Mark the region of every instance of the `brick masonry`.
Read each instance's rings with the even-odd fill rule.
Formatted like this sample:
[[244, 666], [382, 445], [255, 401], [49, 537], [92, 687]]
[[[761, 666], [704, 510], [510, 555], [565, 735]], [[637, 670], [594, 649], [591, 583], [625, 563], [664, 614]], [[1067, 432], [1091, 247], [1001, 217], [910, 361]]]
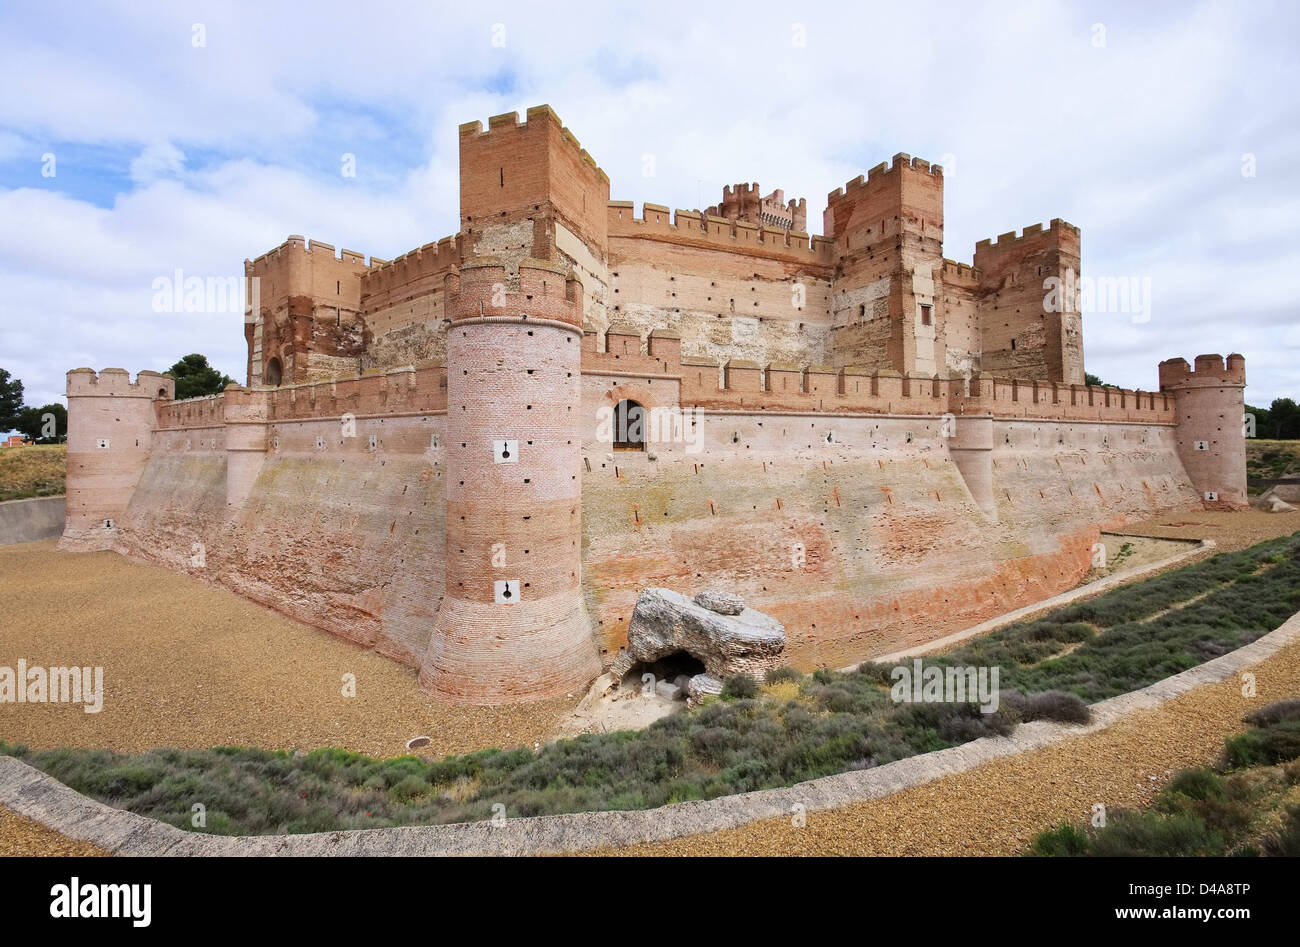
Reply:
[[[461, 126], [461, 232], [387, 262], [297, 237], [249, 262], [248, 383], [212, 397], [176, 402], [167, 376], [81, 369], [69, 373], [69, 465], [64, 549], [113, 549], [189, 572], [420, 669], [420, 685], [446, 699], [490, 703], [572, 692], [615, 659], [638, 591], [654, 584], [690, 594], [710, 584], [729, 587], [785, 624], [796, 664], [834, 666], [925, 642], [1072, 587], [1087, 570], [1100, 531], [1171, 509], [1245, 505], [1242, 356], [1162, 362], [1157, 391], [1086, 387], [1077, 314], [1043, 312], [1040, 280], [1078, 266], [1078, 229], [1059, 220], [980, 243], [972, 266], [942, 259], [942, 169], [902, 154], [829, 195], [821, 237], [799, 232], [770, 201], [712, 208], [730, 216], [609, 200], [609, 180], [548, 107]], [[608, 422], [631, 405], [652, 412], [650, 443], [615, 448]]]

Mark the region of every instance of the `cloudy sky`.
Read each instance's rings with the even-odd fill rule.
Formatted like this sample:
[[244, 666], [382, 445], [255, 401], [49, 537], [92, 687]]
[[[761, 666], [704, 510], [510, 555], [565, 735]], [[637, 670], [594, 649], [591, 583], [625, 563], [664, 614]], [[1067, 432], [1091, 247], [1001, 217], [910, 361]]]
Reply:
[[[198, 350], [242, 383], [246, 369], [241, 313], [155, 313], [153, 285], [160, 276], [241, 276], [242, 263], [297, 233], [386, 258], [456, 232], [458, 123], [548, 102], [611, 176], [613, 198], [691, 208], [715, 203], [723, 184], [746, 180], [808, 198], [810, 229], [818, 230], [827, 192], [901, 150], [946, 166], [946, 257], [970, 262], [975, 241], [1059, 216], [1083, 228], [1083, 275], [1135, 280], [1143, 304], [1135, 313], [1085, 313], [1086, 368], [1111, 383], [1151, 389], [1162, 358], [1238, 350], [1247, 357], [1250, 404], [1300, 394], [1300, 160], [1300, 14], [1295, 3], [758, 3], [423, 3], [4, 3], [0, 14], [0, 364], [25, 382], [30, 404], [60, 399], [66, 370], [79, 366], [164, 370], [183, 354]], [[343, 155], [355, 155], [355, 177], [343, 175]]]

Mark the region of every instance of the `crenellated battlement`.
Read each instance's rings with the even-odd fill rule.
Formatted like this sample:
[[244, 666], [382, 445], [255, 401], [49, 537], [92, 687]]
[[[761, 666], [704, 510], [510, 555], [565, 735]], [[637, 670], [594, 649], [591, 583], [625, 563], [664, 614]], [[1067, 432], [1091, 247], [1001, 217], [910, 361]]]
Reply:
[[267, 421], [306, 420], [343, 417], [346, 413], [358, 417], [445, 411], [447, 376], [445, 365], [438, 362], [422, 362], [415, 365], [402, 366], [381, 372], [374, 372], [324, 381], [253, 390], [267, 398]]
[[106, 368], [97, 373], [91, 368], [83, 367], [68, 371], [66, 392], [68, 396], [126, 397], [171, 400], [174, 395], [175, 383], [171, 375], [145, 370], [139, 372], [135, 381], [131, 381], [129, 372], [120, 368]]
[[427, 277], [441, 277], [449, 268], [459, 265], [462, 258], [463, 234], [443, 238], [407, 252], [387, 262], [372, 257], [370, 269], [360, 277], [362, 298], [397, 288]]
[[1000, 234], [996, 239], [984, 239], [977, 242], [976, 247], [977, 252], [990, 250], [999, 251], [1010, 249], [1018, 249], [1031, 242], [1039, 242], [1044, 236], [1052, 240], [1062, 240], [1071, 239], [1077, 244], [1080, 234], [1079, 228], [1056, 217], [1050, 221], [1046, 229], [1040, 224], [1027, 225], [1020, 234], [1015, 231]]
[[572, 148], [585, 163], [608, 183], [609, 177], [598, 165], [593, 157], [586, 151], [571, 130], [564, 125], [549, 104], [527, 108], [525, 121], [521, 122], [517, 111], [491, 116], [488, 120], [488, 128], [485, 132], [481, 121], [477, 120], [461, 124], [458, 128], [460, 139], [479, 139], [494, 135], [526, 134], [540, 125], [551, 123], [559, 129], [563, 141]]
[[319, 241], [310, 240], [302, 235], [290, 235], [283, 243], [251, 260], [245, 260], [245, 275], [255, 275], [260, 267], [274, 264], [296, 254], [319, 257], [324, 256], [335, 261], [348, 263], [366, 267], [381, 265], [384, 261], [372, 257], [367, 260], [367, 255], [361, 252], [347, 249], [337, 249], [334, 245]]
[[842, 187], [830, 192], [827, 197], [828, 205], [849, 197], [874, 183], [879, 183], [899, 169], [909, 169], [926, 175], [943, 178], [943, 169], [941, 165], [932, 164], [927, 160], [913, 157], [905, 153], [897, 153], [890, 162], [882, 162], [868, 170], [867, 175], [860, 175], [849, 181]]
[[581, 324], [582, 285], [567, 267], [547, 261], [527, 258], [519, 262], [516, 274], [509, 273], [503, 262], [494, 257], [476, 256], [447, 274], [444, 284], [447, 300], [447, 313], [453, 322], [497, 316], [555, 320], [577, 326]]
[[629, 201], [609, 201], [608, 206], [608, 231], [611, 239], [624, 238], [658, 239], [733, 252], [740, 252], [825, 265], [833, 264], [833, 241], [823, 236], [811, 236], [805, 232], [755, 224], [691, 210], [678, 209], [672, 212], [667, 206], [645, 202], [641, 217], [635, 216], [635, 204]]
[[226, 394], [202, 396], [172, 402], [158, 406], [157, 425], [160, 430], [167, 430], [210, 427], [224, 425]]
[[972, 286], [977, 285], [981, 277], [981, 271], [972, 265], [958, 262], [945, 258], [942, 262], [941, 272], [945, 282], [963, 283]]
[[1025, 417], [1064, 421], [1099, 421], [1174, 424], [1176, 417], [1175, 397], [1167, 393], [997, 377], [988, 373], [970, 378], [901, 373], [894, 370], [771, 362], [765, 365], [745, 359], [718, 360], [682, 355], [680, 338], [674, 333], [656, 331], [643, 340], [634, 326], [613, 325], [606, 331], [602, 352], [599, 333], [585, 332], [583, 344], [583, 374], [656, 375], [679, 379], [681, 407], [839, 413], [941, 415], [990, 415], [1003, 418]]
[[1194, 360], [1195, 367], [1189, 366], [1186, 360], [1180, 357], [1166, 360], [1160, 363], [1158, 369], [1161, 389], [1176, 389], [1181, 387], [1236, 386], [1245, 384], [1245, 358], [1235, 353], [1228, 356], [1226, 360], [1219, 354], [1205, 354], [1196, 356]]

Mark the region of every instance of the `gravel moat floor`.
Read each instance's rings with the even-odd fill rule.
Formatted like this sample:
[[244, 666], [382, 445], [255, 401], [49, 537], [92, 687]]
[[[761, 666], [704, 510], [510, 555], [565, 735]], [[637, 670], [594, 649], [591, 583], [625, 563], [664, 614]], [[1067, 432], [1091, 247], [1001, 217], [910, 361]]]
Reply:
[[[0, 740], [37, 749], [67, 746], [138, 752], [159, 747], [198, 748], [232, 745], [280, 749], [339, 747], [380, 757], [406, 755], [406, 742], [415, 736], [429, 736], [432, 742], [414, 753], [436, 758], [492, 746], [529, 746], [547, 740], [559, 721], [583, 696], [496, 707], [470, 707], [439, 702], [418, 690], [414, 670], [186, 575], [110, 553], [62, 553], [52, 541], [0, 547], [0, 665], [103, 667], [103, 710], [93, 714], [74, 704], [0, 704]], [[355, 675], [355, 696], [345, 696], [345, 675]]]
[[91, 844], [71, 839], [13, 812], [6, 807], [0, 806], [0, 857], [103, 857], [108, 853]]
[[[287, 749], [335, 746], [379, 756], [402, 755], [408, 738], [428, 735], [432, 742], [417, 753], [434, 757], [490, 746], [528, 746], [547, 740], [581, 696], [491, 709], [436, 703], [416, 688], [414, 671], [197, 580], [109, 553], [62, 554], [49, 542], [0, 547], [0, 590], [8, 607], [0, 617], [0, 665], [103, 666], [105, 687], [103, 711], [88, 715], [78, 705], [0, 705], [0, 739], [40, 749], [58, 746], [100, 747], [131, 753], [161, 746], [197, 747], [244, 745]], [[1176, 769], [1215, 761], [1225, 736], [1243, 730], [1242, 716], [1254, 706], [1300, 694], [1300, 646], [1292, 646], [1256, 666], [1257, 697], [1244, 699], [1238, 679], [1197, 689], [1154, 710], [1136, 713], [1105, 730], [1025, 755], [998, 761], [881, 799], [807, 815], [803, 828], [778, 819], [727, 831], [597, 854], [700, 855], [1017, 854], [1041, 830], [1064, 819], [1085, 820], [1096, 802], [1112, 807], [1147, 805]], [[1300, 529], [1300, 514], [1226, 513], [1192, 510], [1125, 525], [1124, 533], [1175, 538], [1211, 538], [1226, 552]], [[103, 854], [0, 807], [0, 855]], [[343, 696], [343, 676], [356, 675], [356, 697]]]

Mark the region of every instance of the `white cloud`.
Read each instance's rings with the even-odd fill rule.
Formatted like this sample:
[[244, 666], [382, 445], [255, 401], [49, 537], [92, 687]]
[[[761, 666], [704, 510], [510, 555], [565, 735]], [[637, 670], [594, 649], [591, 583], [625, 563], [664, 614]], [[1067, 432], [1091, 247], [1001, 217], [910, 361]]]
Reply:
[[137, 184], [148, 184], [162, 177], [179, 175], [184, 169], [186, 155], [178, 148], [169, 142], [152, 142], [130, 163], [129, 170], [130, 178]]
[[[455, 231], [458, 217], [456, 125], [547, 101], [611, 176], [613, 197], [693, 208], [715, 203], [722, 185], [743, 180], [808, 198], [810, 228], [818, 230], [826, 193], [896, 152], [956, 159], [946, 180], [945, 255], [970, 261], [975, 240], [1059, 216], [1083, 227], [1085, 273], [1152, 277], [1153, 321], [1135, 326], [1085, 319], [1088, 369], [1115, 383], [1151, 387], [1159, 359], [1213, 351], [1245, 353], [1254, 402], [1300, 392], [1294, 333], [1300, 269], [1293, 233], [1298, 200], [1297, 11], [1284, 4], [1253, 7], [1251, 15], [1213, 3], [1155, 11], [1118, 3], [1080, 9], [1058, 1], [820, 10], [776, 3], [615, 5], [454, 7], [400, 4], [336, 4], [185, 7], [123, 2], [109, 12], [0, 10], [0, 58], [7, 90], [0, 102], [0, 159], [59, 146], [59, 186], [81, 173], [74, 144], [108, 146], [129, 156], [130, 188], [107, 206], [0, 178], [0, 354], [32, 390], [58, 396], [66, 369], [80, 365], [162, 369], [188, 351], [205, 351], [221, 369], [242, 378], [245, 349], [240, 325], [190, 316], [159, 317], [149, 307], [151, 279], [174, 271], [223, 276], [295, 232], [388, 258]], [[343, 152], [359, 156], [355, 180], [337, 174]], [[1257, 155], [1258, 177], [1241, 178], [1242, 153]], [[1092, 24], [1106, 25], [1106, 47], [1092, 46]], [[204, 23], [206, 47], [192, 46], [192, 23]], [[491, 45], [494, 23], [506, 25], [506, 46]], [[642, 178], [643, 155], [654, 154], [656, 177]], [[806, 47], [793, 44], [795, 21], [805, 27]]]

